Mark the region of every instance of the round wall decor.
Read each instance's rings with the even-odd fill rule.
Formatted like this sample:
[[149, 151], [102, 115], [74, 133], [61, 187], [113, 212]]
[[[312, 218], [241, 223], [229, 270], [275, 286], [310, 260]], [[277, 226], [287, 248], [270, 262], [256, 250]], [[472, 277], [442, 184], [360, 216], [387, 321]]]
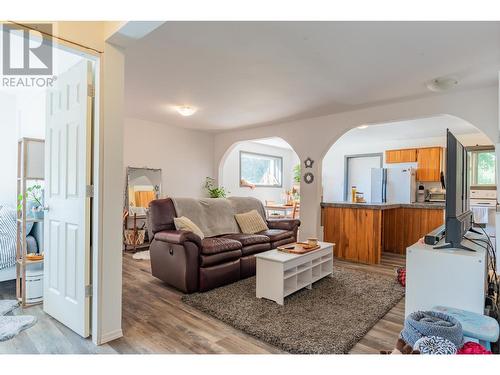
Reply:
[[309, 156], [304, 162], [305, 167], [308, 168], [312, 168], [314, 163], [314, 159], [313, 161]]
[[304, 174], [304, 182], [308, 184], [312, 183], [314, 180], [314, 175], [310, 172], [308, 172]]

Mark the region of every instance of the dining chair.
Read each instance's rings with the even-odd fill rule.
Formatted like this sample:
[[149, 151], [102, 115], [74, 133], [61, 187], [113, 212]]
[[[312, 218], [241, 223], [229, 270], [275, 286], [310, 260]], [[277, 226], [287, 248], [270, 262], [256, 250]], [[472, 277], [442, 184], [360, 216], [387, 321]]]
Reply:
[[293, 210], [292, 208], [291, 218], [294, 219], [298, 218], [299, 217], [300, 209], [300, 203], [295, 201], [293, 204]]

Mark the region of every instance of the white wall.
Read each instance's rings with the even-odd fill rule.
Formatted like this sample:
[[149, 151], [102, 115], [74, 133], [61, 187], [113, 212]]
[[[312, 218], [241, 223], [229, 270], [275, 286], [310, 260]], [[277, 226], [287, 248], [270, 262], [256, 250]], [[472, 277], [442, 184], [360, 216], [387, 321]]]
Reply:
[[203, 185], [207, 176], [215, 178], [214, 169], [214, 138], [213, 134], [194, 130], [186, 129], [166, 124], [153, 122], [130, 118], [125, 119], [123, 152], [124, 168], [128, 166], [158, 168], [162, 168], [162, 195], [178, 197], [202, 197], [206, 195]]
[[0, 145], [0, 160], [2, 160], [2, 182], [0, 185], [0, 205], [6, 205], [12, 207], [16, 207], [17, 183], [16, 185], [17, 171], [17, 143], [20, 137], [45, 138], [45, 101], [40, 92], [36, 93], [32, 93], [28, 90], [25, 92], [12, 93], [0, 92], [0, 112], [2, 115]]
[[[446, 142], [446, 136], [441, 137], [400, 140], [388, 140], [376, 139], [369, 142], [356, 142], [352, 137], [348, 140], [339, 139], [330, 149], [326, 154], [323, 160], [322, 167], [322, 177], [323, 201], [328, 202], [339, 201], [343, 201], [344, 183], [345, 172], [344, 167], [344, 159], [345, 155], [351, 155], [373, 153], [384, 153], [384, 166], [387, 167], [385, 163], [385, 150], [404, 148], [414, 148], [432, 146], [445, 146]], [[466, 146], [478, 145], [491, 145], [492, 143], [484, 134], [463, 134], [456, 137]], [[394, 167], [398, 165], [392, 164], [388, 167]]]
[[0, 143], [0, 160], [2, 160], [2, 182], [0, 185], [0, 205], [15, 207], [16, 201], [17, 153], [16, 98], [0, 91], [0, 111], [2, 118], [0, 125], [1, 132]]
[[45, 139], [46, 106], [46, 93], [42, 90], [37, 92], [26, 92], [26, 94], [18, 96], [17, 101], [17, 112], [18, 134], [18, 138], [23, 137], [30, 137], [34, 138]]
[[[219, 184], [223, 186], [230, 192], [229, 196], [250, 196], [259, 199], [263, 202], [266, 200], [272, 200], [280, 203], [283, 199], [283, 195], [286, 190], [290, 190], [293, 185], [293, 169], [296, 164], [300, 163], [298, 157], [293, 150], [261, 144], [250, 141], [246, 141], [237, 144], [228, 155], [222, 169], [222, 179]], [[283, 187], [279, 188], [273, 187], [256, 187], [254, 190], [247, 187], [240, 187], [240, 170], [239, 159], [240, 151], [245, 151], [282, 157], [283, 161]]]

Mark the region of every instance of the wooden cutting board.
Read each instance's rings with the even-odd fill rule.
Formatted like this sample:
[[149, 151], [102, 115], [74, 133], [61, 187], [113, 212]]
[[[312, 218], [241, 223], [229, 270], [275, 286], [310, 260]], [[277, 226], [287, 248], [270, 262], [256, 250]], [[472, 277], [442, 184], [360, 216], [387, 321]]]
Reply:
[[316, 250], [320, 248], [320, 245], [312, 246], [312, 247], [306, 243], [304, 243], [298, 242], [300, 243], [295, 243], [277, 247], [277, 250], [280, 251], [293, 254], [303, 254]]

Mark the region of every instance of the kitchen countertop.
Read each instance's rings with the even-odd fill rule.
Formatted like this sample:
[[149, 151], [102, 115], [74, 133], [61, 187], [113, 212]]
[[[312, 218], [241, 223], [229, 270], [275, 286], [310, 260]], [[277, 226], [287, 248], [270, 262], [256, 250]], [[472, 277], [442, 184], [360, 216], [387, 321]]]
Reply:
[[379, 210], [383, 210], [399, 208], [409, 208], [432, 209], [445, 209], [445, 204], [437, 202], [412, 203], [408, 204], [404, 203], [373, 203], [369, 202], [365, 203], [339, 202], [322, 202], [321, 207], [357, 208], [361, 208]]

